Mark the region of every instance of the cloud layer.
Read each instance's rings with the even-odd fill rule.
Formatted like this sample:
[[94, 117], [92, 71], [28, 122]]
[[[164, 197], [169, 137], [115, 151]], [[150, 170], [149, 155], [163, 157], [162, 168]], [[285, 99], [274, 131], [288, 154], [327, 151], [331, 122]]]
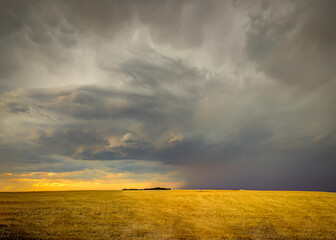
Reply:
[[[142, 171], [147, 172], [138, 183], [166, 182], [179, 187], [193, 187], [313, 190], [335, 191], [336, 144], [335, 77], [336, 52], [335, 1], [256, 1], [102, 1], [98, 2], [88, 1], [4, 1], [1, 9], [0, 42], [0, 164], [1, 176], [14, 176], [18, 179], [26, 174], [42, 179], [46, 173], [61, 173], [64, 181], [79, 172], [96, 172], [95, 181], [104, 180], [111, 169], [110, 164], [117, 164], [113, 174], [137, 174]], [[8, 181], [1, 189], [25, 189]], [[82, 181], [92, 180], [81, 174]], [[105, 185], [105, 188], [116, 188], [117, 185]]]

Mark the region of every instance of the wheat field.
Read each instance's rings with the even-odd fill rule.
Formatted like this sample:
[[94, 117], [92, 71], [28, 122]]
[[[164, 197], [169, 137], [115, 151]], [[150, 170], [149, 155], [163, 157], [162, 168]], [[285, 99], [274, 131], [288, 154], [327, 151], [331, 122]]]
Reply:
[[316, 192], [255, 191], [237, 190], [173, 190], [169, 191], [84, 191], [50, 192], [0, 193], [0, 239], [336, 239], [336, 193]]

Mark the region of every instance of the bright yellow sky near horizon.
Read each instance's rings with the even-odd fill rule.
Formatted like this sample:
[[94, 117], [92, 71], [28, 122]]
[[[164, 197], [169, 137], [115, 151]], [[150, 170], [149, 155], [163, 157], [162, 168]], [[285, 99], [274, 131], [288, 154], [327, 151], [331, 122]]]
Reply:
[[180, 188], [185, 183], [182, 181], [173, 182], [169, 181], [160, 181], [154, 174], [152, 178], [140, 179], [132, 179], [127, 177], [132, 177], [132, 174], [126, 173], [108, 174], [101, 178], [93, 178], [87, 179], [80, 177], [91, 170], [85, 170], [83, 171], [78, 171], [62, 173], [46, 172], [18, 173], [8, 173], [0, 174], [0, 191], [4, 192], [11, 191], [51, 191], [74, 190], [119, 190], [125, 188], [137, 188], [160, 187]]

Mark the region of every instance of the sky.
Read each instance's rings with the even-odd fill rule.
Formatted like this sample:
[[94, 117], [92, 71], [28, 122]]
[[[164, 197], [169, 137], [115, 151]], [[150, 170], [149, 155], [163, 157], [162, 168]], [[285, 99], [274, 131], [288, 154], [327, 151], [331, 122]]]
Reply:
[[336, 191], [336, 14], [336, 0], [221, 1], [156, 0], [100, 1], [87, 0], [37, 1], [1, 0], [0, 17], [0, 191], [112, 189], [153, 187], [282, 190]]

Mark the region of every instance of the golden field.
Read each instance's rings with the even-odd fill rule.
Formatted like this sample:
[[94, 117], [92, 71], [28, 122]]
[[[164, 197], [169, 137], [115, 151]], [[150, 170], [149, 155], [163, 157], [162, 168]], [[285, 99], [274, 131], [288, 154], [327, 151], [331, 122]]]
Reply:
[[336, 193], [316, 192], [255, 191], [235, 190], [173, 190], [169, 191], [85, 191], [51, 192], [0, 193], [0, 239], [336, 239]]

